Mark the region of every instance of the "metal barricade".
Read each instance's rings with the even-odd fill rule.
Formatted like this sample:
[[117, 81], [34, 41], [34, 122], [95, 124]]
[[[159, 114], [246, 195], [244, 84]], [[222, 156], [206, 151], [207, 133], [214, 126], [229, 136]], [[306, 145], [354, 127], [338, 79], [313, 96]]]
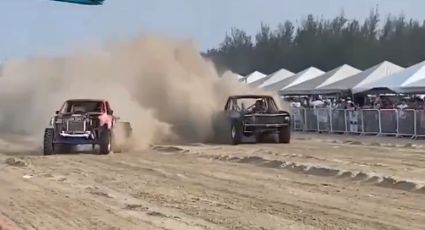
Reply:
[[296, 131], [313, 131], [324, 132], [341, 133], [389, 135], [420, 137], [425, 137], [425, 110], [397, 110], [393, 109], [387, 110], [368, 109], [360, 110], [347, 110], [337, 109], [333, 110], [325, 108], [314, 109], [308, 108], [293, 108], [292, 112], [293, 124], [292, 128]]
[[315, 109], [305, 109], [305, 126], [304, 130], [307, 131], [318, 131], [318, 123], [317, 114]]
[[300, 108], [293, 108], [292, 111], [292, 118], [293, 130], [296, 131], [302, 131], [304, 130], [305, 120], [305, 110]]
[[320, 108], [316, 110], [317, 112], [317, 123], [318, 125], [317, 130], [320, 132], [329, 132], [331, 129], [331, 122], [330, 109], [326, 108]]
[[362, 126], [363, 128], [362, 133], [365, 134], [379, 134], [380, 132], [380, 114], [379, 110], [369, 109], [364, 109], [366, 110], [362, 110]]
[[416, 116], [415, 110], [399, 110], [398, 113], [398, 133], [396, 133], [400, 136], [415, 136], [416, 134], [415, 130]]
[[359, 110], [346, 110], [345, 112], [346, 116], [347, 130], [348, 133], [362, 133], [363, 131], [363, 125], [362, 112]]
[[416, 137], [424, 137], [425, 135], [425, 111], [423, 110], [417, 110], [415, 114], [416, 114], [416, 122], [415, 127]]
[[331, 110], [331, 132], [336, 133], [343, 133], [347, 132], [347, 121], [346, 110], [341, 109]]
[[383, 109], [379, 111], [379, 116], [380, 134], [389, 135], [397, 135], [398, 133], [398, 118], [397, 120], [398, 115], [398, 111], [394, 109]]

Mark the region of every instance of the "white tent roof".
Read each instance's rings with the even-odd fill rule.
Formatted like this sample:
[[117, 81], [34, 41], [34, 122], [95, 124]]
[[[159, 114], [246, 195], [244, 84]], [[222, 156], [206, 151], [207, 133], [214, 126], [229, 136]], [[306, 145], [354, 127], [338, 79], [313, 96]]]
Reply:
[[359, 87], [354, 88], [353, 91], [354, 93], [367, 91], [374, 89], [388, 89], [394, 92], [398, 92], [399, 93], [403, 92], [403, 87], [411, 86], [415, 82], [422, 81], [420, 80], [425, 79], [425, 61], [424, 61], [410, 67], [400, 71], [396, 72], [378, 80], [370, 82]]
[[323, 82], [319, 85], [316, 87], [321, 87], [326, 86], [345, 79], [361, 72], [362, 71], [358, 69], [346, 64], [343, 65], [332, 70], [322, 75], [328, 75], [329, 77]]
[[245, 77], [246, 79], [246, 83], [249, 84], [261, 79], [267, 76], [267, 75], [264, 74], [260, 72], [256, 71], [254, 71], [254, 72], [250, 74]]
[[265, 77], [261, 78], [250, 83], [248, 83], [249, 86], [254, 87], [258, 87], [272, 76], [270, 75], [266, 75]]
[[404, 85], [406, 86], [401, 87], [401, 91], [404, 93], [409, 93], [424, 94], [425, 92], [425, 78], [418, 81], [416, 81], [410, 84]]
[[295, 79], [292, 82], [285, 86], [280, 89], [281, 90], [288, 88], [306, 81], [310, 80], [319, 76], [325, 73], [321, 70], [317, 68], [313, 67], [310, 67], [290, 77]]
[[259, 87], [263, 88], [288, 78], [294, 75], [294, 73], [283, 68], [273, 73], [268, 76], [269, 78], [260, 85]]
[[404, 68], [387, 61], [385, 61], [377, 65], [371, 67], [363, 71], [348, 77], [330, 84], [324, 85], [319, 86], [314, 90], [316, 94], [337, 93], [345, 91], [353, 90], [353, 88], [362, 89], [362, 86], [369, 83], [383, 78], [389, 75], [399, 71]]
[[343, 65], [309, 80], [303, 82], [299, 84], [283, 89], [282, 92], [284, 94], [312, 94], [314, 91], [314, 89], [320, 86], [325, 86], [347, 78], [356, 74], [360, 73], [361, 71], [351, 66], [345, 64]]

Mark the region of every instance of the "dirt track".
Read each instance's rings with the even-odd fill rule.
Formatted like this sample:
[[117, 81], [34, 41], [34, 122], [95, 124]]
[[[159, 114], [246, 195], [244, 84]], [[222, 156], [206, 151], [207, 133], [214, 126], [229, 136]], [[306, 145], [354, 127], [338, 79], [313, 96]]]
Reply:
[[[0, 156], [0, 223], [6, 224], [12, 229], [19, 227], [25, 229], [329, 229], [425, 229], [425, 151], [418, 146], [405, 145], [404, 141], [399, 141], [399, 146], [377, 146], [376, 141], [366, 138], [350, 141], [344, 141], [348, 137], [298, 135], [290, 145], [263, 144], [258, 145], [222, 146], [201, 145], [181, 146], [157, 146], [148, 151], [137, 153], [114, 154], [106, 156], [85, 154], [60, 155], [45, 157], [37, 155], [39, 151], [32, 151], [33, 147], [21, 143], [19, 148], [8, 142], [0, 143], [3, 152]], [[392, 138], [379, 140], [394, 142]]]

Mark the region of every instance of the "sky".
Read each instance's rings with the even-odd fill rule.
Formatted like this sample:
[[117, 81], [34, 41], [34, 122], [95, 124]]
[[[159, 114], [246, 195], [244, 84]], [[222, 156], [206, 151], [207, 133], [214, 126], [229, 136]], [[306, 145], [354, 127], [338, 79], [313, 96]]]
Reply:
[[423, 12], [425, 5], [425, 0], [105, 0], [104, 5], [98, 6], [88, 6], [57, 2], [48, 0], [0, 0], [0, 62], [13, 58], [22, 58], [30, 56], [58, 56], [65, 55], [80, 47], [98, 46], [112, 41], [129, 40], [143, 33], [154, 33], [174, 38], [195, 40], [201, 50], [217, 47], [229, 30], [233, 27], [243, 29], [250, 34], [255, 34], [262, 22], [274, 26], [286, 20], [298, 21], [310, 13], [325, 18], [331, 18], [339, 14], [343, 11], [348, 18], [362, 20], [368, 16], [371, 9], [378, 6], [380, 14], [384, 16], [391, 14], [397, 16], [403, 13], [406, 17], [417, 19], [421, 21], [425, 19]]

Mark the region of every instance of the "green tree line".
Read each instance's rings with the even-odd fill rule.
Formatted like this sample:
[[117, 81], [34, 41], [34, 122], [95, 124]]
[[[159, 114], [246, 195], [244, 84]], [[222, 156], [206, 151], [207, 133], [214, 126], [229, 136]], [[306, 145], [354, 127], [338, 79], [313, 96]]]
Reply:
[[342, 14], [332, 19], [322, 19], [309, 15], [297, 25], [290, 21], [286, 21], [274, 28], [262, 23], [258, 32], [254, 37], [237, 28], [232, 28], [218, 48], [208, 50], [204, 55], [212, 59], [219, 70], [229, 69], [237, 73], [245, 75], [257, 70], [264, 73], [269, 74], [282, 68], [297, 72], [311, 66], [327, 71], [343, 64], [348, 64], [360, 69], [365, 69], [386, 60], [405, 67], [415, 64], [425, 59], [425, 21], [421, 22], [401, 16], [396, 17], [388, 16], [382, 22], [378, 10], [372, 10], [368, 18], [361, 22], [357, 20], [349, 20]]

